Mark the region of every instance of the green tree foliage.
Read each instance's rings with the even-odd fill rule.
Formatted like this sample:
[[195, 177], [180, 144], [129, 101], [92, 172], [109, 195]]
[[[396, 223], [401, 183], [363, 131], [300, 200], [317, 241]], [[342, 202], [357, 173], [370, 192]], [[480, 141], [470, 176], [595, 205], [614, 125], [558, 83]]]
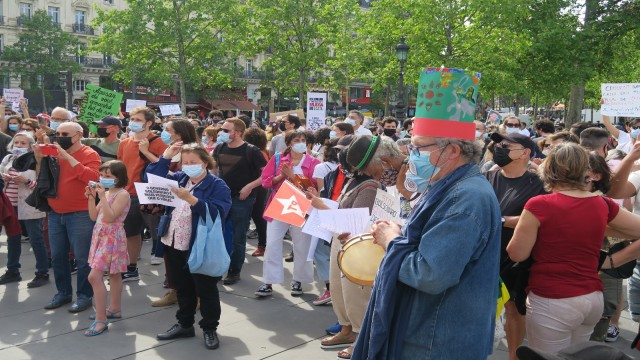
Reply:
[[73, 35], [63, 31], [58, 24], [54, 24], [45, 10], [36, 10], [30, 20], [26, 18], [20, 19], [24, 30], [19, 33], [17, 42], [4, 48], [1, 59], [11, 63], [10, 67], [5, 68], [3, 72], [34, 77], [40, 77], [42, 81], [41, 91], [42, 95], [43, 107], [46, 112], [45, 79], [52, 77], [58, 78], [59, 71], [79, 71], [79, 65], [74, 61], [77, 53], [78, 39]]
[[246, 26], [244, 6], [240, 2], [232, 0], [206, 1], [176, 0], [128, 0], [128, 10], [100, 10], [95, 24], [103, 28], [103, 32], [92, 44], [92, 50], [110, 54], [119, 59], [118, 63], [114, 68], [114, 76], [117, 81], [130, 85], [134, 78], [140, 83], [159, 88], [172, 88], [177, 81], [179, 89], [182, 113], [186, 113], [186, 98], [188, 90], [200, 90], [210, 88], [230, 88], [237, 71], [232, 64], [242, 49], [246, 49], [245, 38]]

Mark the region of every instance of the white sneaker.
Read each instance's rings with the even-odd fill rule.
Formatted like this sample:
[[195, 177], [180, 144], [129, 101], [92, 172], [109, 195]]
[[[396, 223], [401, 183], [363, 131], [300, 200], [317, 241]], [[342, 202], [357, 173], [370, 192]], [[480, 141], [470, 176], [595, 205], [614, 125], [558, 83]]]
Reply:
[[163, 263], [163, 258], [161, 257], [152, 256], [150, 260], [150, 264], [153, 265], [159, 265]]

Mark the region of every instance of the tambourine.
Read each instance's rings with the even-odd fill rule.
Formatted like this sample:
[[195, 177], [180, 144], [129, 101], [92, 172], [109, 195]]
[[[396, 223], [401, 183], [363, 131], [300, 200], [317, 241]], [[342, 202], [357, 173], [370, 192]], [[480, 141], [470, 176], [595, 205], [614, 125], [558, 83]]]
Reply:
[[384, 249], [373, 242], [374, 238], [371, 234], [363, 234], [350, 239], [344, 244], [338, 254], [338, 265], [343, 274], [351, 281], [356, 284], [366, 286], [373, 286], [376, 275], [385, 254]]

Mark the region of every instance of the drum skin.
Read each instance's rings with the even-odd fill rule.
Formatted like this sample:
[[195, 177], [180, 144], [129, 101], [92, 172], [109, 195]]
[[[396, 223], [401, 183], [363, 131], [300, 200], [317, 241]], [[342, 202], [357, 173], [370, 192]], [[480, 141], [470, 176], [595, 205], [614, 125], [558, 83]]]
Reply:
[[385, 254], [384, 249], [380, 246], [373, 243], [373, 236], [370, 234], [363, 234], [350, 239], [342, 247], [338, 255], [338, 265], [343, 274], [351, 281], [356, 284], [364, 286], [373, 286], [378, 269]]

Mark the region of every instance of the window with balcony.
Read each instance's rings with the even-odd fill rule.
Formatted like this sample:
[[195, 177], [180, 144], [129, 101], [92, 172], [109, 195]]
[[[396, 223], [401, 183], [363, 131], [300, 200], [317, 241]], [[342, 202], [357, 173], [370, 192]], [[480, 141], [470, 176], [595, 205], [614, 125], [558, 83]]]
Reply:
[[251, 78], [253, 75], [253, 60], [251, 59], [247, 59], [245, 62], [245, 75], [247, 78]]
[[48, 14], [54, 24], [60, 24], [60, 8], [58, 7], [49, 6], [48, 9]]
[[80, 33], [84, 33], [86, 30], [86, 11], [82, 10], [76, 10], [75, 13], [74, 32]]
[[85, 91], [87, 83], [89, 83], [85, 80], [75, 80], [74, 83], [74, 91]]
[[32, 15], [32, 5], [33, 4], [29, 3], [20, 2], [19, 5], [20, 17], [24, 17], [25, 18], [30, 19]]
[[78, 44], [76, 51], [76, 62], [81, 65], [85, 65], [86, 63], [86, 57], [85, 53], [86, 49], [86, 45], [84, 44]]

